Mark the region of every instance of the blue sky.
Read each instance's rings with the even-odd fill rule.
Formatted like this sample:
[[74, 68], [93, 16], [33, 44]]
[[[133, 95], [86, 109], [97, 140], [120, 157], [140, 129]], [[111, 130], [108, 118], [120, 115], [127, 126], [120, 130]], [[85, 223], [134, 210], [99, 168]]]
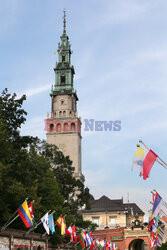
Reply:
[[78, 1], [70, 0], [65, 1], [45, 0], [7, 0], [1, 2], [0, 15], [0, 86], [2, 91], [6, 86], [12, 92], [16, 92], [19, 96], [23, 93], [27, 94], [27, 100], [24, 106], [28, 113], [26, 124], [21, 128], [21, 133], [45, 138], [44, 125], [44, 120], [51, 107], [50, 96], [51, 85], [54, 81], [54, 73], [53, 69], [57, 60], [57, 55], [52, 54], [56, 48], [63, 30], [62, 17], [64, 7], [67, 12], [67, 32], [73, 49], [72, 60], [75, 70], [75, 85], [79, 98], [78, 109], [83, 121], [87, 119], [104, 120], [108, 121], [121, 120], [122, 128], [120, 132], [85, 132], [83, 122], [82, 159], [82, 168], [86, 179], [86, 183], [94, 197], [98, 198], [104, 194], [111, 198], [124, 198], [124, 202], [127, 202], [127, 193], [129, 192], [130, 202], [136, 202], [146, 213], [150, 207], [151, 196], [150, 190], [157, 189], [166, 201], [166, 183], [167, 171], [156, 163], [151, 171], [150, 178], [144, 181], [140, 178], [137, 170], [131, 172], [131, 168], [133, 155], [136, 150], [136, 144], [140, 138], [167, 162], [167, 69], [167, 4], [166, 0], [82, 0]]

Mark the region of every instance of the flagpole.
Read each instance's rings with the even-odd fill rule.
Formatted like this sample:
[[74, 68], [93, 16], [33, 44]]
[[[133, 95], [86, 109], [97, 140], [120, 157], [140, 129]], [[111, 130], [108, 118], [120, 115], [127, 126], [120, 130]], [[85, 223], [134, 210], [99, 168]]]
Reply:
[[[18, 212], [18, 208], [13, 214], [9, 220], [3, 225], [5, 226], [2, 226], [1, 230], [5, 230], [13, 221], [19, 217], [19, 213], [16, 217], [14, 217], [12, 221], [10, 221], [14, 215]], [[28, 200], [28, 198], [24, 199], [27, 200]]]
[[[167, 163], [162, 160], [159, 156], [156, 157], [159, 158], [155, 160], [165, 168], [167, 169]], [[142, 140], [139, 140], [139, 143], [143, 144], [149, 151], [150, 149], [150, 148], [146, 146]]]
[[66, 246], [70, 244], [71, 243], [72, 243], [70, 239], [70, 242], [67, 243]]
[[5, 227], [2, 227], [2, 230], [4, 230], [14, 221], [19, 217], [19, 213], [17, 216], [13, 218], [13, 220], [8, 223]]
[[4, 227], [3, 225], [1, 230], [3, 230], [7, 227], [5, 227], [10, 221], [17, 212], [17, 210], [16, 210], [11, 217], [4, 225]]

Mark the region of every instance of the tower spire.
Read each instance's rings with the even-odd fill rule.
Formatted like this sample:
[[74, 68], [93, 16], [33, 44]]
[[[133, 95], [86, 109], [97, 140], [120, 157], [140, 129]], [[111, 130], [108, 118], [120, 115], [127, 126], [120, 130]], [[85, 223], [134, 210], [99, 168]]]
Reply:
[[63, 13], [64, 11], [63, 21], [64, 25], [63, 23], [63, 34], [66, 34], [66, 10], [64, 8]]

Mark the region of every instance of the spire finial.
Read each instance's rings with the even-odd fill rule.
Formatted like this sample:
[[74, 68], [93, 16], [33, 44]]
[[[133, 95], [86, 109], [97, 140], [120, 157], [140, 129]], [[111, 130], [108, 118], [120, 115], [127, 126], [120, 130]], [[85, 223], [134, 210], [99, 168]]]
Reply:
[[66, 10], [65, 9], [63, 10], [64, 14], [63, 18], [64, 26], [63, 33], [66, 34]]

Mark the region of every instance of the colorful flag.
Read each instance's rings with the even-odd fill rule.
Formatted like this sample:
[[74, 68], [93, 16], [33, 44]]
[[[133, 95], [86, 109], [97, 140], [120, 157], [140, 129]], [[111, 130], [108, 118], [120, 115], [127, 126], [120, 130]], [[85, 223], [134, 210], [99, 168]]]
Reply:
[[99, 248], [100, 246], [100, 240], [97, 239], [96, 241], [95, 239], [97, 247]]
[[77, 243], [77, 238], [75, 225], [73, 225], [72, 229], [73, 239], [74, 243]]
[[156, 198], [153, 205], [153, 218], [156, 218], [159, 214], [163, 205], [163, 201], [159, 194], [156, 192], [157, 193]]
[[85, 242], [83, 234], [83, 232], [82, 232], [78, 235], [78, 239], [82, 248], [86, 247], [85, 246]]
[[62, 236], [66, 235], [66, 226], [65, 219], [63, 216], [61, 219], [61, 235], [64, 235]]
[[142, 175], [144, 180], [148, 178], [149, 176], [150, 171], [155, 161], [158, 156], [151, 150], [148, 150], [145, 146], [144, 149], [141, 147], [139, 147], [135, 153], [134, 156], [133, 160], [132, 169], [135, 167], [139, 169], [140, 171], [140, 175], [141, 177]]
[[49, 220], [48, 211], [41, 219], [41, 220], [46, 231], [49, 236], [49, 230], [50, 232], [49, 225]]
[[156, 160], [156, 158], [159, 156], [157, 155], [151, 150], [149, 150], [149, 151], [144, 159], [143, 166], [143, 178], [144, 180], [148, 178], [149, 176], [150, 171], [153, 165]]
[[33, 229], [35, 229], [36, 224], [34, 215], [33, 206], [33, 202], [31, 202], [28, 206], [32, 220], [33, 224]]
[[53, 214], [50, 214], [49, 217], [49, 227], [51, 231], [52, 235], [55, 231], [55, 227], [54, 222]]
[[70, 225], [67, 230], [67, 233], [70, 237], [71, 242], [73, 242], [73, 234], [71, 225]]
[[20, 207], [19, 206], [18, 212], [22, 220], [27, 228], [29, 228], [33, 226], [33, 224], [32, 220], [28, 206], [26, 199]]
[[140, 176], [141, 176], [143, 172], [143, 168], [144, 154], [144, 149], [140, 147], [139, 147], [135, 153], [134, 156], [132, 165], [132, 169], [134, 168], [138, 168], [136, 169], [140, 170]]
[[150, 211], [149, 214], [148, 227], [148, 231], [151, 231], [152, 230], [152, 226], [154, 222], [153, 217], [152, 211]]
[[136, 168], [140, 170], [141, 166], [143, 166], [144, 154], [144, 149], [140, 147], [139, 146], [136, 152], [135, 152], [132, 165], [132, 169], [136, 167]]
[[87, 233], [86, 234], [86, 246], [91, 246], [93, 242], [93, 240], [89, 232]]
[[56, 224], [59, 228], [61, 228], [61, 226], [62, 216], [61, 216], [57, 219]]

